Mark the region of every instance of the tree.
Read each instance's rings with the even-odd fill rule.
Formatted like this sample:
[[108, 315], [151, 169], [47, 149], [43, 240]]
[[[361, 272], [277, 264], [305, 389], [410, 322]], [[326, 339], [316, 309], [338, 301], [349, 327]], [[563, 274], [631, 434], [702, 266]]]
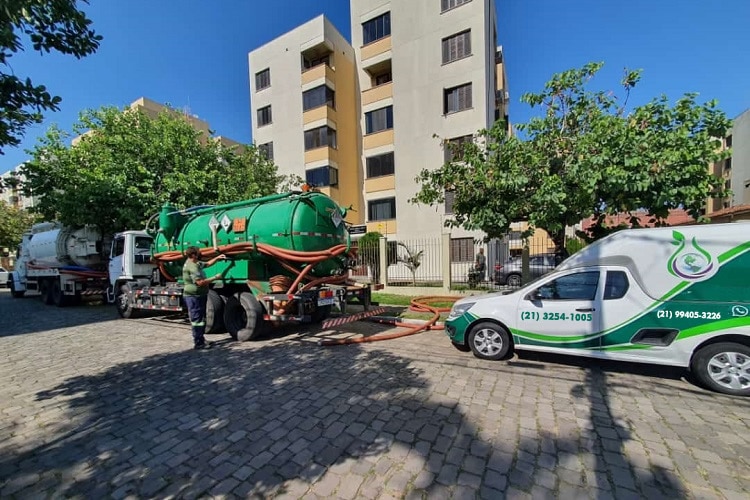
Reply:
[[640, 78], [640, 71], [626, 71], [621, 83], [625, 97], [621, 100], [611, 92], [589, 90], [587, 85], [602, 66], [600, 62], [554, 75], [540, 93], [523, 95], [522, 101], [544, 112], [518, 127], [526, 139], [508, 135], [503, 124], [497, 123], [489, 130], [479, 131], [477, 141], [462, 146], [458, 161], [451, 162], [436, 170], [422, 170], [417, 178], [420, 190], [412, 201], [431, 205], [443, 202], [446, 190], [454, 192], [453, 218], [445, 224], [484, 231], [488, 238], [504, 236], [513, 221], [529, 221], [527, 236], [536, 228], [546, 229], [560, 250], [564, 245], [565, 228], [593, 216], [596, 236], [604, 234], [605, 215], [646, 209], [656, 224], [663, 224], [670, 210], [682, 207], [700, 221], [706, 198], [725, 196], [723, 181], [709, 173], [708, 165], [729, 155], [728, 151], [719, 151], [720, 139], [725, 136], [731, 124], [713, 100], [699, 106], [695, 94], [686, 94], [672, 106], [664, 95], [627, 113], [627, 99]]
[[14, 54], [23, 50], [22, 37], [28, 37], [34, 50], [41, 53], [54, 51], [73, 55], [79, 59], [96, 51], [102, 38], [90, 29], [91, 21], [78, 9], [76, 0], [15, 0], [2, 2], [0, 13], [0, 64], [4, 67], [0, 74], [0, 155], [5, 147], [18, 145], [25, 130], [29, 125], [42, 122], [42, 111], [58, 111], [61, 98], [50, 94], [44, 85], [36, 85], [28, 78], [24, 79], [14, 75], [9, 61]]
[[[179, 208], [236, 201], [272, 194], [281, 180], [273, 163], [260, 154], [255, 146], [242, 146], [230, 148], [194, 129], [178, 111], [166, 110], [153, 119], [137, 109], [104, 108], [83, 112], [70, 135], [56, 127], [51, 127], [32, 152], [32, 160], [21, 169], [25, 177], [24, 190], [31, 190], [39, 199], [39, 204], [33, 208], [48, 220], [56, 220], [69, 225], [94, 224], [105, 234], [143, 227], [148, 218], [167, 202]], [[74, 145], [66, 146], [71, 135], [80, 136]]]
[[[381, 283], [380, 252], [380, 241], [383, 236], [380, 232], [368, 232], [361, 237], [357, 242], [358, 258], [359, 263], [368, 266], [372, 273], [373, 283]], [[387, 265], [391, 265], [398, 262], [397, 247], [397, 243], [393, 241], [386, 242], [387, 261]]]
[[405, 249], [406, 255], [404, 256], [399, 256], [397, 260], [405, 265], [409, 269], [412, 274], [413, 280], [413, 285], [416, 286], [416, 270], [420, 267], [422, 258], [425, 250], [420, 250], [417, 252], [412, 251], [406, 244], [399, 242], [397, 245]]
[[8, 205], [4, 201], [0, 201], [0, 247], [16, 248], [21, 242], [23, 233], [31, 228], [35, 220], [34, 215], [25, 210]]

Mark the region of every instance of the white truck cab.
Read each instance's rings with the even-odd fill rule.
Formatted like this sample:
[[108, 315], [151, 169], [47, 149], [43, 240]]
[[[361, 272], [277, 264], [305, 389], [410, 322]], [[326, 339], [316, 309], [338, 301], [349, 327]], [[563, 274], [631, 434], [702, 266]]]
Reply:
[[499, 293], [468, 297], [456, 302], [446, 322], [446, 331], [454, 344], [470, 348], [477, 357], [494, 360], [506, 357], [513, 349], [552, 352], [607, 359], [688, 367], [703, 384], [714, 390], [734, 395], [750, 395], [750, 224], [722, 224], [624, 230], [597, 241], [567, 259], [551, 273], [511, 294]]
[[137, 281], [142, 280], [148, 283], [156, 266], [151, 261], [151, 246], [153, 238], [144, 231], [125, 231], [114, 235], [110, 253], [108, 269], [109, 280], [110, 286], [108, 290], [108, 301], [113, 302], [122, 282]]

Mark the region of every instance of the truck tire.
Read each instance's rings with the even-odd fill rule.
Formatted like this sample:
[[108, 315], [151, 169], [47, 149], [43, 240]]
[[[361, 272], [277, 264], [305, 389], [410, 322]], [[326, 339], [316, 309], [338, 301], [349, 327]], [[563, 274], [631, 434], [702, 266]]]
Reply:
[[210, 290], [207, 297], [206, 318], [206, 334], [216, 334], [225, 332], [224, 319], [224, 299], [215, 290]]
[[116, 287], [115, 304], [118, 313], [122, 318], [129, 319], [138, 317], [140, 310], [133, 308], [128, 299], [130, 288], [127, 284], [118, 284]]
[[329, 317], [332, 309], [332, 305], [328, 305], [324, 306], [317, 306], [316, 310], [311, 314], [311, 321], [314, 323], [320, 323]]
[[25, 295], [25, 291], [16, 291], [14, 281], [11, 279], [9, 283], [11, 294], [13, 298], [21, 298]]
[[55, 306], [60, 307], [64, 307], [68, 305], [70, 301], [69, 301], [68, 297], [64, 295], [63, 290], [61, 284], [59, 280], [54, 280], [51, 287], [50, 291], [53, 302]]
[[45, 305], [52, 305], [54, 302], [52, 294], [51, 285], [51, 281], [45, 278], [41, 278], [38, 283], [38, 289], [41, 294], [41, 297]]
[[714, 343], [701, 348], [695, 353], [691, 362], [691, 373], [707, 388], [720, 393], [738, 396], [750, 396], [750, 369], [748, 365], [750, 358], [750, 347], [742, 344], [731, 342]]
[[263, 307], [253, 295], [251, 292], [242, 292], [228, 298], [224, 308], [224, 323], [229, 334], [235, 340], [244, 341], [257, 339], [262, 335], [265, 329], [265, 322], [263, 318], [264, 311]]

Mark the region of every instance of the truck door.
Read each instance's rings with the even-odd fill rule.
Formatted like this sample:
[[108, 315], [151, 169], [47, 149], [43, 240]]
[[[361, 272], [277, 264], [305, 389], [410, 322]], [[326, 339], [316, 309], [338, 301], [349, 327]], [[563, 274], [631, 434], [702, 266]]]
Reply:
[[123, 275], [123, 256], [125, 249], [125, 239], [123, 235], [116, 235], [112, 244], [108, 268], [110, 285], [114, 286], [115, 282]]
[[599, 285], [602, 272], [598, 268], [578, 270], [543, 282], [524, 296], [519, 303], [519, 320], [516, 335], [519, 344], [532, 345], [555, 348], [599, 348], [599, 339], [597, 335], [601, 330], [601, 293]]

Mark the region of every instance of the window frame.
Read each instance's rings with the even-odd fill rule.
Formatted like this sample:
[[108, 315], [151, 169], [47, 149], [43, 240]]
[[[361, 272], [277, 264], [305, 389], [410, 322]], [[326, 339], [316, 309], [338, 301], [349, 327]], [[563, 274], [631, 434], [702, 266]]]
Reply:
[[[473, 133], [461, 136], [457, 136], [446, 140], [443, 146], [444, 160], [444, 164], [450, 163], [455, 161], [459, 162], [463, 161], [463, 144], [468, 143], [474, 143], [474, 138]], [[458, 151], [453, 150], [458, 148]]]
[[[335, 90], [330, 88], [327, 84], [323, 84], [305, 91], [302, 93], [303, 105], [303, 112], [325, 106], [330, 107], [335, 110]], [[322, 89], [324, 95], [320, 96], [312, 93], [321, 91]], [[306, 103], [306, 101], [314, 101], [311, 103]], [[321, 98], [323, 99], [321, 103]]]
[[[325, 125], [311, 129], [303, 131], [304, 150], [308, 151], [325, 147], [329, 147], [333, 149], [337, 149], [337, 143], [336, 130], [327, 125]], [[308, 133], [320, 134], [323, 129], [326, 133], [325, 141], [321, 140], [313, 141], [315, 145], [308, 147]]]
[[[337, 187], [339, 180], [338, 173], [338, 169], [330, 165], [325, 165], [327, 166], [318, 167], [306, 170], [305, 173], [305, 179], [306, 183], [312, 186], [319, 187]], [[327, 172], [327, 178], [326, 183], [322, 184], [312, 181], [309, 176], [312, 173], [324, 172], [323, 171]]]
[[272, 161], [274, 160], [273, 141], [271, 141], [264, 143], [257, 146], [258, 150], [264, 155], [267, 160]]
[[[271, 87], [271, 80], [270, 67], [256, 73], [255, 75], [256, 93], [267, 88]], [[267, 75], [267, 84], [262, 86], [259, 83], [262, 79], [264, 75]]]
[[449, 251], [451, 263], [473, 263], [475, 258], [474, 251], [475, 242], [473, 237], [464, 237], [462, 238], [450, 238], [450, 249]]
[[[472, 1], [470, 0], [441, 0], [441, 13], [447, 12], [457, 8]], [[453, 1], [454, 5], [450, 6]]]
[[[259, 108], [258, 107], [256, 116], [258, 124], [258, 127], [266, 126], [273, 123], [272, 112], [272, 107], [269, 103], [269, 105]], [[262, 118], [267, 110], [268, 117], [268, 121], [263, 121]]]
[[[390, 11], [388, 11], [370, 19], [362, 23], [362, 32], [363, 46], [365, 46], [374, 43], [391, 35], [391, 24]], [[380, 29], [378, 24], [379, 21], [383, 23]]]
[[[447, 115], [460, 112], [474, 108], [473, 107], [473, 87], [472, 82], [467, 82], [467, 83], [448, 88], [445, 88], [443, 93], [444, 115]], [[451, 109], [450, 104], [455, 100], [455, 109]], [[462, 91], [464, 91], [462, 102]], [[464, 107], [461, 107], [463, 101]], [[453, 93], [455, 93], [455, 97], [453, 97]]]
[[[395, 175], [395, 152], [393, 151], [371, 156], [366, 158], [366, 179], [370, 179], [392, 175]], [[390, 173], [380, 173], [376, 175], [372, 175], [372, 170], [378, 169], [387, 171], [388, 167], [387, 162], [384, 166], [383, 159], [386, 157], [390, 157]], [[377, 160], [378, 165], [371, 165], [371, 161], [374, 164]]]
[[[442, 60], [442, 64], [446, 65], [459, 60], [472, 56], [471, 33], [471, 29], [467, 29], [449, 36], [442, 39], [441, 44]], [[451, 57], [451, 45], [452, 41], [455, 49], [455, 57]], [[459, 46], [463, 48], [462, 53], [459, 53]]]
[[[603, 294], [603, 300], [618, 300], [624, 298], [629, 290], [630, 286], [630, 280], [627, 273], [621, 270], [607, 270], [606, 273]], [[608, 290], [610, 287], [614, 287], [614, 285], [610, 285], [610, 276], [621, 275], [624, 279], [624, 288], [620, 294], [616, 296], [612, 295], [608, 295]]]
[[[388, 130], [394, 129], [393, 106], [389, 105], [365, 113], [365, 135], [373, 134]], [[385, 127], [373, 131], [374, 123], [374, 115], [379, 112], [385, 112], [384, 122]]]
[[[396, 219], [396, 197], [388, 197], [384, 198], [369, 200], [367, 202], [367, 208], [368, 222], [377, 222], [387, 220], [392, 220]], [[383, 218], [373, 217], [373, 212], [376, 204], [381, 205], [386, 204], [384, 203], [388, 203], [391, 214], [390, 215], [392, 216]]]
[[[595, 301], [599, 290], [599, 286], [601, 279], [601, 273], [598, 269], [594, 271], [579, 271], [564, 275], [549, 281], [535, 288], [533, 292], [540, 300], [547, 301], [561, 302], [562, 301]], [[542, 295], [541, 290], [549, 287], [553, 284], [566, 279], [574, 277], [578, 277], [586, 275], [596, 276], [596, 282], [591, 296], [583, 297], [558, 298], [550, 297], [546, 297]], [[585, 283], [579, 286], [592, 286]]]

